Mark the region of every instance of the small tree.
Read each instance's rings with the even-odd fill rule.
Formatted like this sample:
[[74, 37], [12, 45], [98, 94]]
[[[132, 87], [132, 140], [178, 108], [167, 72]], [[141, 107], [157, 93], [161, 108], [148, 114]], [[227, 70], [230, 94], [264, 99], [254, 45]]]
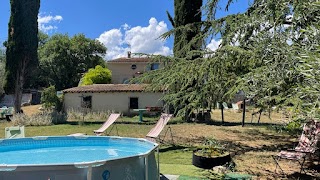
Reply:
[[49, 109], [53, 107], [54, 106], [56, 110], [60, 111], [61, 109], [61, 103], [57, 95], [56, 94], [56, 90], [54, 86], [51, 86], [45, 89], [44, 90], [41, 95], [41, 102], [46, 109]]
[[81, 79], [80, 86], [95, 84], [106, 84], [111, 83], [111, 72], [110, 70], [99, 65], [98, 65], [94, 68], [90, 68], [88, 72], [84, 74], [83, 78]]

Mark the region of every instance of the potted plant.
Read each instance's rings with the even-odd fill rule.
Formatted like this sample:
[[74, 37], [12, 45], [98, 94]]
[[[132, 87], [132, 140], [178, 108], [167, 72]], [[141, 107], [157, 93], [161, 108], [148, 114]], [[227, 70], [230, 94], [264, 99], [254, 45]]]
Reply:
[[192, 164], [197, 167], [205, 169], [210, 169], [214, 167], [215, 166], [223, 165], [231, 161], [231, 157], [229, 152], [227, 152], [224, 146], [223, 146], [218, 142], [214, 139], [210, 138], [211, 139], [206, 139], [204, 144], [202, 147], [198, 148], [193, 151]]

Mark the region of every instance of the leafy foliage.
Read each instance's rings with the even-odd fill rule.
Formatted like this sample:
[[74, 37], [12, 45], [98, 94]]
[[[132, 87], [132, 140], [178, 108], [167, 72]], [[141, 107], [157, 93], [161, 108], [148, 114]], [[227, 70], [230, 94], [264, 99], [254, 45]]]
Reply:
[[56, 34], [51, 37], [47, 40], [44, 40], [43, 44], [39, 48], [39, 54], [40, 62], [38, 76], [39, 81], [34, 82], [37, 86], [44, 87], [48, 87], [49, 85], [53, 85], [59, 90], [77, 86], [83, 74], [89, 69], [94, 67], [98, 64], [105, 68], [105, 62], [102, 57], [106, 52], [106, 48], [98, 41], [87, 38], [82, 34], [76, 35], [70, 38], [68, 35]]
[[88, 72], [84, 74], [83, 79], [82, 77], [80, 85], [82, 86], [84, 85], [101, 84], [106, 84], [111, 83], [111, 72], [110, 70], [99, 65], [98, 65], [94, 68], [90, 68]]
[[[319, 30], [320, 6], [319, 2], [315, 0], [298, 1], [284, 0], [254, 0], [246, 12], [238, 14], [233, 14], [220, 18], [216, 18], [216, 12], [219, 7], [219, 0], [209, 0], [204, 7], [206, 19], [202, 23], [201, 33], [197, 34], [185, 47], [191, 47], [193, 43], [203, 39], [209, 40], [219, 33], [222, 42], [219, 48], [214, 52], [204, 48], [200, 51], [189, 51], [185, 57], [179, 57], [169, 58], [170, 63], [161, 70], [149, 72], [141, 77], [142, 81], [153, 83], [149, 90], [159, 90], [164, 88], [167, 92], [163, 100], [175, 107], [187, 106], [179, 111], [184, 111], [188, 108], [204, 108], [211, 107], [217, 102], [231, 99], [239, 90], [243, 90], [249, 98], [253, 98], [257, 105], [266, 108], [270, 108], [275, 105], [279, 107], [284, 106], [291, 106], [297, 117], [318, 116], [319, 98], [319, 39]], [[161, 37], [166, 38], [182, 30], [189, 30], [192, 24], [184, 26], [177, 26], [172, 30], [166, 33]], [[187, 61], [194, 56], [195, 52], [201, 55], [193, 61]], [[226, 10], [231, 6], [234, 0], [228, 0]], [[166, 57], [163, 61], [168, 61]]]
[[42, 91], [41, 98], [41, 102], [46, 109], [51, 109], [53, 107], [59, 111], [62, 109], [61, 103], [62, 103], [56, 94], [56, 90], [54, 86], [50, 86]]

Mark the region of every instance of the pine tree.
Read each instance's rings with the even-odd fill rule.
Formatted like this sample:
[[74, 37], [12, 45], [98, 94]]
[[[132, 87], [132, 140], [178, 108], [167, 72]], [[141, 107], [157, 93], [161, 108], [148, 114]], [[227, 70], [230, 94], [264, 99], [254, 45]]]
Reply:
[[15, 93], [15, 100], [14, 104], [16, 113], [21, 111], [21, 101], [24, 84], [29, 77], [34, 68], [36, 68], [38, 63], [37, 49], [38, 47], [38, 24], [37, 20], [40, 6], [40, 0], [10, 0], [11, 8], [11, 14], [9, 24], [8, 33], [8, 37], [6, 55], [6, 82], [5, 89], [6, 93]]

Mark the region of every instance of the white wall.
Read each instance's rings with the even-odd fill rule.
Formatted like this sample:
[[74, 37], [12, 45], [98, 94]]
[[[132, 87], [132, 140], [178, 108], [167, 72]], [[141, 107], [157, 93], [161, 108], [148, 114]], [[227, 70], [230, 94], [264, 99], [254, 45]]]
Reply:
[[160, 93], [138, 92], [110, 92], [106, 93], [64, 93], [64, 108], [67, 112], [68, 109], [73, 109], [81, 111], [81, 96], [92, 96], [92, 111], [103, 111], [112, 110], [116, 112], [121, 112], [125, 114], [129, 113], [129, 107], [130, 97], [138, 97], [139, 108], [144, 108], [147, 106], [163, 106], [163, 102], [159, 100], [164, 94]]
[[[145, 72], [146, 68], [146, 66], [149, 64], [146, 62], [133, 62], [129, 63], [108, 63], [107, 65], [110, 70], [111, 70], [112, 74], [112, 83], [115, 84], [123, 84], [123, 82], [126, 78], [126, 80], [133, 78], [133, 76], [137, 77], [138, 76], [137, 72]], [[136, 65], [136, 69], [131, 69], [131, 67], [134, 63]]]

